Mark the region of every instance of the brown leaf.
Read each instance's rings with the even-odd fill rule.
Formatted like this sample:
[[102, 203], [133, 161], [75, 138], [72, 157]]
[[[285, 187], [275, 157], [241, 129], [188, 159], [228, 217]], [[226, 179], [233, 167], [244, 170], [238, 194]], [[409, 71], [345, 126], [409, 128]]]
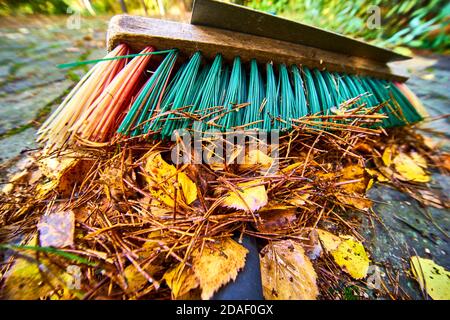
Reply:
[[300, 244], [289, 240], [275, 242], [266, 246], [261, 252], [261, 273], [264, 298], [270, 300], [315, 300], [319, 293], [316, 282], [317, 276], [312, 264]]
[[293, 206], [285, 206], [285, 205], [269, 203], [270, 204], [260, 210], [259, 213], [262, 223], [257, 223], [257, 229], [262, 232], [266, 232], [268, 233], [281, 230], [290, 228], [297, 219], [296, 213], [297, 209]]
[[365, 194], [369, 181], [369, 180], [365, 175], [365, 169], [358, 165], [351, 165], [346, 167], [340, 171], [341, 175], [339, 187], [343, 192], [336, 194], [336, 198], [343, 203], [350, 205], [358, 209], [363, 210], [368, 210], [372, 205], [371, 200], [365, 198]]
[[189, 291], [194, 289], [198, 287], [200, 283], [194, 272], [191, 268], [187, 266], [183, 263], [179, 263], [176, 267], [170, 270], [164, 274], [163, 278], [166, 282], [169, 287], [172, 291], [173, 298], [176, 299], [187, 294]]
[[247, 249], [230, 238], [218, 242], [210, 246], [205, 246], [203, 252], [198, 251], [194, 253], [193, 264], [193, 269], [196, 276], [199, 280], [200, 287], [202, 291], [201, 295], [202, 299], [206, 300], [210, 299], [217, 290], [231, 280], [235, 280], [239, 271], [245, 266], [245, 259], [248, 252]]
[[[35, 253], [31, 250], [24, 250], [19, 257], [15, 258], [13, 264], [4, 276], [5, 281], [2, 290], [1, 295], [3, 299], [14, 300], [60, 299], [73, 299], [79, 296], [78, 287], [80, 280], [81, 274], [78, 266], [69, 265], [65, 270], [60, 268], [56, 265], [46, 258], [41, 258], [37, 261]], [[36, 236], [27, 245], [36, 245]]]
[[255, 211], [265, 206], [268, 202], [268, 197], [264, 185], [260, 185], [261, 181], [258, 179], [253, 181], [242, 183], [237, 184], [237, 191], [230, 191], [225, 199], [223, 200], [222, 205], [227, 207], [234, 208], [239, 209], [237, 210]]

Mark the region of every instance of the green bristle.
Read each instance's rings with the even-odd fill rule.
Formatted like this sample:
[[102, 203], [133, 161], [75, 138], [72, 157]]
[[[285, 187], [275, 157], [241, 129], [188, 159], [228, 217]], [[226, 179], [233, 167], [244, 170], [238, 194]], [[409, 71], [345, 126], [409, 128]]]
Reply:
[[423, 120], [423, 119], [419, 114], [415, 108], [410, 102], [397, 87], [394, 83], [385, 81], [381, 81], [386, 84], [385, 85], [389, 86], [389, 89], [398, 105], [400, 108], [408, 123], [412, 124], [417, 122]]
[[335, 80], [331, 74], [327, 71], [323, 71], [322, 74], [323, 79], [327, 87], [330, 97], [331, 101], [331, 105], [335, 107], [339, 107], [340, 103], [342, 102], [340, 98], [340, 94], [338, 88], [338, 86]]
[[[182, 64], [176, 73], [174, 77], [170, 81], [167, 88], [162, 100], [159, 111], [158, 111], [157, 115], [160, 115], [165, 112], [168, 105], [171, 105], [168, 101], [174, 94], [178, 82], [185, 69], [187, 64]], [[147, 122], [143, 130], [147, 133], [153, 131], [158, 131], [161, 127], [162, 122], [160, 117], [156, 117], [156, 119]]]
[[320, 71], [318, 69], [314, 69], [313, 71], [314, 79], [314, 83], [315, 83], [319, 99], [319, 101], [323, 114], [327, 114], [328, 113], [330, 108], [333, 106], [333, 102], [328, 91], [328, 89]]
[[316, 85], [315, 87], [313, 76], [311, 72], [307, 67], [303, 67], [303, 72], [305, 77], [306, 89], [307, 103], [308, 101], [309, 110], [310, 114], [316, 114], [321, 112], [321, 109], [318, 97], [316, 91]]
[[252, 124], [245, 127], [245, 129], [256, 128], [262, 128], [262, 123], [253, 123], [261, 119], [260, 115], [260, 108], [264, 98], [264, 88], [262, 80], [256, 60], [253, 59], [250, 64], [250, 76], [248, 94], [248, 102], [251, 104], [245, 108], [244, 119], [243, 124]]
[[[388, 102], [390, 99], [390, 97], [383, 85], [377, 82], [376, 79], [371, 78], [367, 78], [367, 81], [376, 97], [377, 97], [378, 101], [383, 102]], [[392, 127], [397, 125], [396, 117], [392, 115], [392, 113], [387, 106], [380, 109], [381, 112], [389, 116], [387, 117], [389, 118], [384, 119], [383, 124], [384, 127]]]
[[[234, 59], [232, 67], [224, 63], [221, 54], [217, 55], [211, 63], [201, 64], [201, 55], [199, 51], [181, 66], [169, 82], [178, 55], [174, 50], [169, 52], [141, 90], [119, 128], [118, 133], [131, 136], [157, 132], [164, 138], [170, 137], [174, 130], [190, 127], [196, 118], [202, 121], [196, 123], [194, 130], [201, 131], [220, 128], [224, 131], [238, 127], [246, 129], [260, 129], [267, 131], [274, 129], [286, 130], [292, 128], [292, 119], [297, 119], [303, 116], [315, 114], [328, 114], [333, 107], [339, 107], [343, 103], [360, 95], [359, 105], [369, 108], [375, 107], [383, 103], [388, 103], [378, 111], [389, 116], [380, 124], [384, 127], [392, 127], [416, 122], [422, 119], [412, 104], [395, 83], [389, 81], [325, 71], [303, 67], [280, 65], [277, 78], [272, 63], [267, 63], [264, 78], [255, 59], [251, 60], [247, 71], [238, 56]], [[237, 109], [237, 105], [248, 103], [246, 107]]]
[[[178, 52], [170, 52], [165, 58], [154, 72], [145, 85], [137, 98], [133, 104], [119, 128], [117, 133], [134, 136], [141, 134], [144, 132], [142, 124], [152, 117], [156, 107], [160, 102], [166, 85], [178, 55]], [[133, 130], [134, 126], [137, 128]]]
[[282, 128], [290, 129], [292, 126], [292, 120], [294, 117], [294, 111], [297, 107], [295, 104], [295, 99], [294, 94], [292, 90], [292, 86], [289, 77], [287, 66], [283, 64], [280, 67], [279, 75], [280, 91], [279, 99], [280, 111], [281, 118], [285, 121], [280, 124]]
[[308, 113], [306, 98], [305, 93], [305, 89], [303, 83], [303, 81], [301, 77], [300, 72], [297, 66], [294, 65], [291, 67], [291, 71], [293, 75], [293, 81], [295, 97], [296, 113], [296, 118], [303, 117], [301, 116], [306, 116]]
[[278, 90], [276, 82], [276, 78], [272, 63], [268, 63], [266, 66], [266, 102], [263, 111], [263, 121], [264, 119], [263, 128], [266, 131], [270, 131], [272, 128], [277, 130], [280, 126], [280, 122], [272, 119], [275, 117], [280, 116], [280, 112], [278, 102]]
[[241, 60], [240, 57], [236, 57], [234, 60], [229, 81], [228, 86], [223, 104], [225, 109], [224, 114], [218, 121], [219, 125], [223, 126], [224, 130], [229, 129], [235, 125], [235, 123], [240, 122], [239, 112], [231, 111], [238, 104], [244, 103], [246, 100], [245, 88], [247, 84], [243, 81], [244, 71], [242, 68]]
[[[189, 112], [194, 113], [198, 113], [202, 117], [212, 112], [211, 107], [218, 106], [220, 97], [220, 85], [222, 65], [222, 55], [217, 55], [214, 60], [209, 71], [202, 84], [193, 104], [189, 109]], [[199, 123], [193, 128], [196, 130], [203, 131], [206, 127], [205, 122]], [[186, 128], [190, 122], [185, 122], [182, 128]], [[207, 122], [207, 119], [203, 120]]]
[[360, 93], [354, 84], [352, 79], [348, 76], [350, 75], [342, 75], [342, 80], [346, 83], [348, 90], [349, 88], [350, 95], [352, 98], [357, 97]]
[[[176, 110], [188, 105], [187, 99], [194, 88], [195, 81], [200, 67], [201, 57], [200, 52], [196, 52], [192, 57], [184, 69], [173, 88], [166, 100], [165, 98], [161, 109], [161, 113], [171, 110]], [[179, 115], [171, 113], [166, 118], [163, 125], [161, 119], [156, 119], [155, 123], [155, 127], [151, 126], [151, 130], [162, 128], [161, 135], [169, 138], [174, 130], [187, 121], [188, 120], [179, 120]]]
[[336, 72], [334, 73], [333, 74], [333, 79], [336, 84], [339, 95], [338, 102], [339, 106], [342, 102], [344, 102], [352, 98], [352, 96], [347, 85], [343, 79], [342, 75]]
[[350, 75], [349, 77], [350, 79], [353, 83], [357, 91], [360, 95], [364, 95], [361, 98], [361, 102], [366, 104], [366, 106], [370, 107], [376, 105], [371, 105], [371, 100], [369, 99], [367, 90], [366, 90], [361, 81], [358, 77], [354, 75]]
[[230, 77], [230, 72], [229, 67], [227, 64], [223, 69], [221, 74], [221, 78], [219, 90], [219, 105], [222, 106], [224, 105], [226, 94], [227, 96], [227, 89], [229, 85]]
[[[188, 96], [186, 97], [186, 101], [187, 105], [192, 105], [194, 104], [196, 99], [200, 94], [206, 78], [210, 69], [211, 65], [207, 64], [206, 64], [201, 67], [201, 71], [199, 72], [194, 84], [194, 85]], [[187, 111], [190, 109], [186, 109]]]
[[375, 94], [373, 93], [371, 88], [368, 82], [366, 77], [359, 77], [359, 80], [363, 89], [366, 94], [368, 105], [368, 107], [374, 107], [380, 104]]

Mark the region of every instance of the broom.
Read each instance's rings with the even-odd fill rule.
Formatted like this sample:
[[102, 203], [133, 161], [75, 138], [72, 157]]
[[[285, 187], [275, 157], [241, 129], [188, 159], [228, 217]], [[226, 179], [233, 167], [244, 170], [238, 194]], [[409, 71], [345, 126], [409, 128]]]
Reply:
[[[196, 0], [193, 11], [193, 19], [203, 24], [212, 22], [217, 26], [228, 28], [226, 17], [256, 17], [261, 24], [248, 29], [250, 34], [204, 26], [199, 26], [124, 15], [113, 17], [108, 32], [108, 46], [112, 51], [94, 66], [41, 128], [38, 140], [51, 150], [82, 141], [86, 143], [108, 143], [112, 140], [145, 136], [168, 138], [177, 130], [192, 128], [199, 131], [211, 129], [224, 131], [235, 130], [290, 131], [298, 119], [308, 115], [339, 115], [347, 100], [358, 98], [359, 110], [382, 112], [387, 116], [378, 125], [384, 128], [413, 124], [423, 119], [426, 114], [420, 102], [404, 83], [407, 78], [392, 71], [387, 65], [387, 61], [405, 58], [392, 52], [328, 32], [270, 16], [237, 6], [203, 0]], [[283, 34], [275, 40], [255, 35], [266, 27], [267, 32], [287, 23], [293, 24], [288, 28], [309, 33], [309, 39], [314, 31], [320, 40], [326, 37], [332, 41], [342, 41], [353, 51], [347, 52], [341, 46], [337, 52], [331, 52], [328, 42], [309, 40], [312, 46], [284, 41]], [[226, 16], [222, 20], [214, 19], [214, 12]], [[140, 53], [130, 55], [131, 50]]]

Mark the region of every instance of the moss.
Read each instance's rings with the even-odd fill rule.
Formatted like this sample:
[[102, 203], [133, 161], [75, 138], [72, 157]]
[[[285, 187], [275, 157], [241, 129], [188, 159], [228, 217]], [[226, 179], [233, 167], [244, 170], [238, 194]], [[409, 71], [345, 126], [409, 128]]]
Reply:
[[358, 289], [356, 286], [351, 285], [351, 286], [346, 287], [344, 288], [342, 293], [344, 301], [345, 300], [358, 300], [358, 295], [357, 297]]
[[70, 91], [73, 87], [69, 87], [60, 95], [56, 98], [48, 103], [38, 110], [37, 114], [33, 121], [30, 122], [11, 129], [1, 134], [0, 135], [0, 140], [20, 133], [28, 129], [33, 127], [38, 128], [51, 112], [53, 106], [61, 103], [63, 99]]
[[32, 127], [33, 127], [32, 123], [29, 123], [25, 124], [15, 128], [13, 128], [1, 134], [0, 135], [0, 139], [3, 139], [20, 133]]

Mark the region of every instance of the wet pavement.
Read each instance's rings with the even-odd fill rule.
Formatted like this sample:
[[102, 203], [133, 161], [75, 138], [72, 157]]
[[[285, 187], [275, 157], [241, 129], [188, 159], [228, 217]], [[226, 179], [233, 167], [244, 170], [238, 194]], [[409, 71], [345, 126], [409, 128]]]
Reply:
[[[57, 69], [58, 64], [80, 60], [100, 58], [105, 54], [105, 31], [107, 27], [108, 18], [93, 19], [79, 18], [79, 24], [73, 24], [73, 18], [53, 18], [39, 16], [26, 18], [2, 18], [0, 22], [0, 148], [0, 165], [20, 155], [21, 151], [35, 147], [34, 140], [34, 134], [39, 124], [61, 101], [64, 96], [86, 70], [86, 67], [77, 69]], [[0, 179], [5, 177], [0, 174]]]

